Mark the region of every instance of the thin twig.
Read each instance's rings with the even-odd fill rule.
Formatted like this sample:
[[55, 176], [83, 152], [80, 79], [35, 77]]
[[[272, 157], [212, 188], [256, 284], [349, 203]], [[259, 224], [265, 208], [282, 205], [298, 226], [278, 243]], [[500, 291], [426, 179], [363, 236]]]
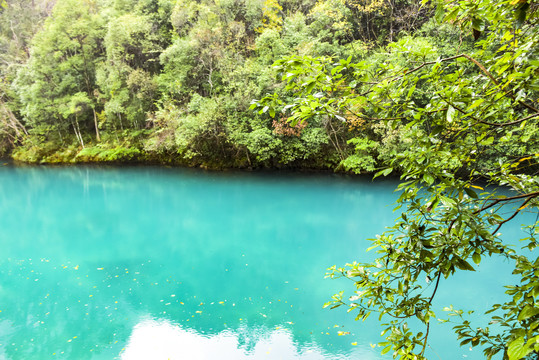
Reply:
[[504, 220], [500, 222], [498, 226], [492, 233], [493, 235], [497, 233], [502, 226], [504, 224], [510, 221], [519, 214], [521, 210], [523, 210], [526, 206], [535, 196], [531, 196], [533, 197], [528, 197], [523, 203], [511, 216]]
[[[437, 291], [442, 272], [440, 271], [439, 270], [436, 283], [432, 295], [429, 300], [428, 303], [430, 306], [432, 302], [435, 295]], [[430, 322], [427, 323], [427, 328], [421, 353], [420, 354], [422, 357], [424, 353], [426, 348], [428, 336], [429, 336], [430, 324]]]

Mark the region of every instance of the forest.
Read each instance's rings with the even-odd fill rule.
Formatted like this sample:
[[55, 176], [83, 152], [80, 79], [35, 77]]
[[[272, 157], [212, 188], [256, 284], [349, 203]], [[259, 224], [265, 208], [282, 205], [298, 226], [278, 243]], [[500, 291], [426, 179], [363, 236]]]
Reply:
[[[271, 64], [283, 57], [292, 55], [333, 58], [379, 58], [379, 51], [400, 33], [412, 33], [429, 20], [430, 8], [414, 1], [374, 1], [367, 4], [342, 1], [294, 1], [279, 3], [275, 0], [259, 1], [63, 1], [28, 1], [7, 1], [1, 14], [2, 35], [2, 125], [1, 151], [20, 161], [45, 163], [103, 161], [151, 161], [218, 168], [229, 167], [251, 168], [292, 166], [325, 169], [347, 168], [345, 160], [354, 153], [354, 146], [347, 143], [353, 137], [364, 134], [374, 141], [387, 137], [387, 130], [377, 124], [360, 130], [355, 120], [317, 119], [304, 124], [290, 126], [284, 117], [273, 118], [264, 113], [258, 114], [249, 109], [251, 101], [276, 90], [282, 93], [284, 88]], [[388, 158], [392, 145], [371, 151], [366, 165], [357, 170], [372, 170], [376, 158]], [[424, 42], [437, 42], [436, 31], [426, 26]]]
[[[412, 0], [330, 0], [326, 1], [228, 0], [223, 1], [157, 0], [37, 0], [3, 1], [1, 13], [0, 152], [19, 161], [37, 163], [104, 162], [154, 162], [213, 168], [311, 168], [360, 173], [376, 171], [409, 146], [417, 135], [402, 123], [380, 121], [382, 116], [359, 114], [357, 107], [344, 109], [334, 116], [318, 114], [298, 123], [286, 111], [277, 113], [263, 106], [254, 110], [252, 103], [270, 94], [293, 103], [295, 89], [290, 88], [275, 62], [290, 57], [320, 59], [326, 66], [346, 59], [353, 64], [369, 64], [363, 75], [351, 67], [350, 78], [335, 79], [331, 97], [338, 97], [346, 84], [377, 81], [383, 73], [463, 52], [474, 52], [476, 30], [460, 28], [455, 22], [440, 24], [441, 3]], [[537, 152], [537, 143], [527, 142], [488, 149], [481, 158], [486, 166], [498, 157]], [[409, 99], [424, 106], [435, 89], [422, 79]], [[527, 124], [528, 137], [532, 138], [537, 128]]]

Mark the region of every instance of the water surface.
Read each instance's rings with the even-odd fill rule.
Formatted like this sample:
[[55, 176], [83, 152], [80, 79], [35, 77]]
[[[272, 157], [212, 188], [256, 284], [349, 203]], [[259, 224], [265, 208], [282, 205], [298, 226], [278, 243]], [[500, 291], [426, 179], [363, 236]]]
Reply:
[[[220, 173], [152, 167], [126, 168], [66, 167], [6, 167], [0, 168], [0, 242], [2, 250], [0, 265], [0, 359], [347, 359], [380, 359], [380, 349], [370, 345], [380, 341], [380, 326], [374, 319], [360, 324], [344, 311], [322, 309], [322, 305], [338, 290], [350, 288], [351, 282], [324, 279], [325, 269], [332, 265], [371, 258], [364, 250], [371, 244], [366, 239], [380, 233], [397, 218], [390, 205], [396, 200], [395, 182], [369, 180], [332, 175], [248, 173]], [[433, 331], [432, 358], [481, 358], [479, 351], [459, 348], [454, 340], [449, 340], [450, 327]], [[479, 291], [474, 281], [465, 283], [458, 279], [440, 289], [447, 296], [471, 302], [482, 290], [485, 301], [498, 292], [503, 292], [498, 279]], [[455, 286], [464, 290], [455, 296]]]

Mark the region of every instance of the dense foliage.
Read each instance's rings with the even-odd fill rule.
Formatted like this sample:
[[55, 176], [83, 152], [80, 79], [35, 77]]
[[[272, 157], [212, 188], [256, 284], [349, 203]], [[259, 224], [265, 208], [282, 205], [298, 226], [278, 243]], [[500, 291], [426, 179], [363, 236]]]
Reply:
[[131, 160], [168, 162], [215, 167], [273, 167], [346, 168], [354, 148], [346, 142], [363, 131], [339, 122], [314, 119], [301, 125], [291, 126], [284, 117], [274, 119], [264, 113], [258, 114], [249, 110], [250, 101], [270, 92], [283, 90], [284, 84], [275, 82], [274, 62], [284, 56], [360, 57], [396, 38], [399, 32], [417, 30], [428, 18], [429, 8], [414, 0], [356, 2], [352, 0], [286, 1], [269, 0], [205, 1], [177, 0], [57, 0], [54, 7], [53, 1], [14, 1], [6, 0], [0, 13], [2, 54], [1, 78], [1, 151], [10, 152], [15, 159], [30, 162], [127, 161]]
[[[539, 258], [536, 251], [539, 222], [526, 223], [520, 244], [502, 236], [504, 225], [526, 210], [538, 215], [539, 201], [539, 78], [539, 48], [538, 5], [529, 1], [445, 0], [438, 3], [437, 17], [448, 24], [429, 31], [446, 32], [444, 38], [454, 37], [450, 43], [434, 42], [427, 38], [404, 36], [387, 46], [387, 54], [377, 62], [342, 60], [294, 56], [278, 61], [276, 65], [291, 96], [269, 95], [253, 104], [272, 115], [284, 114], [295, 124], [318, 118], [362, 127], [366, 133], [347, 141], [355, 146], [355, 153], [341, 164], [348, 169], [373, 171], [380, 157], [388, 164], [377, 176], [397, 171], [402, 174], [398, 204], [404, 211], [393, 227], [372, 241], [379, 257], [376, 261], [331, 268], [327, 276], [351, 278], [355, 284], [355, 291], [338, 293], [327, 305], [333, 307], [346, 306], [362, 320], [374, 312], [386, 321], [382, 353], [393, 351], [393, 357], [405, 359], [424, 359], [432, 323], [442, 316], [432, 303], [444, 279], [463, 271], [474, 271], [485, 257], [501, 257], [515, 266], [513, 272], [521, 282], [507, 285], [506, 297], [486, 312], [492, 316], [489, 324], [472, 324], [462, 309], [444, 308], [455, 324], [454, 329], [462, 345], [481, 346], [487, 359], [501, 353], [504, 359], [539, 359]], [[500, 192], [500, 185], [512, 189], [507, 193]], [[377, 138], [378, 129], [385, 131], [382, 139]]]

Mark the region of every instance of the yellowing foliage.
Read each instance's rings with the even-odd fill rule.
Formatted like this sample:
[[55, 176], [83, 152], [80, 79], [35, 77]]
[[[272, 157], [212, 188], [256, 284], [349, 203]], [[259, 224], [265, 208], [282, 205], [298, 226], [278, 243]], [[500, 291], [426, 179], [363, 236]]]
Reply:
[[261, 33], [267, 29], [273, 29], [277, 31], [281, 31], [283, 22], [283, 20], [280, 13], [283, 9], [281, 5], [279, 4], [277, 0], [265, 0], [263, 10], [263, 17], [262, 21], [263, 25], [257, 28], [256, 31]]
[[309, 14], [311, 17], [316, 18], [322, 17], [331, 19], [332, 23], [331, 26], [334, 31], [340, 31], [346, 33], [350, 33], [352, 28], [348, 22], [346, 18], [345, 9], [346, 11], [346, 0], [318, 0], [316, 4], [312, 9]]

